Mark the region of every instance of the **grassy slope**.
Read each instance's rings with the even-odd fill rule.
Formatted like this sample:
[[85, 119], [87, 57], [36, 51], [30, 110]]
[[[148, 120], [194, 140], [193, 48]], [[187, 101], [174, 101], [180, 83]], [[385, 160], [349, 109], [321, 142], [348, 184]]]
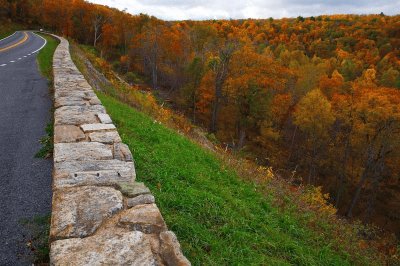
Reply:
[[[157, 202], [170, 229], [176, 232], [185, 254], [194, 265], [350, 265], [350, 258], [343, 250], [333, 251], [330, 247], [330, 243], [301, 224], [291, 212], [283, 212], [273, 207], [270, 200], [257, 191], [257, 187], [241, 180], [233, 171], [226, 169], [216, 157], [177, 133], [160, 125], [147, 116], [105, 94], [99, 93], [99, 97], [116, 124], [124, 142], [128, 144], [134, 154], [138, 179], [145, 182], [156, 196]], [[362, 259], [356, 264], [372, 264]]]

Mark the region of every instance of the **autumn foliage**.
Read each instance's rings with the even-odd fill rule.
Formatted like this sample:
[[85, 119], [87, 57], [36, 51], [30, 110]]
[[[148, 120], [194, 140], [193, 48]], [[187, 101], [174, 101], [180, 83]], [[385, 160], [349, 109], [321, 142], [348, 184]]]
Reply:
[[[242, 151], [265, 167], [273, 166], [282, 177], [294, 177], [304, 183], [322, 187], [322, 192], [330, 194], [314, 201], [326, 200], [339, 209], [339, 213], [351, 217], [356, 216], [367, 222], [374, 222], [399, 234], [400, 214], [399, 195], [400, 151], [400, 16], [370, 15], [366, 16], [344, 15], [258, 20], [163, 21], [143, 14], [135, 16], [113, 9], [79, 0], [44, 0], [0, 1], [4, 16], [28, 24], [37, 25], [72, 38], [83, 44], [94, 46], [106, 64], [128, 80], [134, 89], [139, 89], [146, 83], [168, 104], [182, 112], [196, 124], [203, 126], [213, 133], [223, 146], [233, 151]], [[155, 98], [148, 96], [143, 102], [156, 103]], [[137, 101], [135, 94], [131, 92], [131, 101]]]

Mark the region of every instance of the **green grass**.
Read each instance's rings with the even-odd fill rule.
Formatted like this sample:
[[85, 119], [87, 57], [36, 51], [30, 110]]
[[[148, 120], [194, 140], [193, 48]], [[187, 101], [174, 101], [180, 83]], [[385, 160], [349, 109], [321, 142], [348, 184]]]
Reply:
[[[53, 74], [52, 69], [53, 59], [53, 55], [58, 45], [59, 41], [51, 36], [44, 34], [39, 34], [46, 39], [47, 43], [44, 48], [40, 50], [37, 59], [38, 66], [40, 71], [44, 77], [46, 77], [49, 82], [50, 91], [52, 91], [53, 86], [52, 81], [53, 83]], [[47, 158], [51, 156], [53, 151], [53, 134], [54, 130], [52, 121], [46, 125], [46, 135], [39, 140], [42, 145], [41, 149], [36, 153], [35, 157], [40, 158]]]
[[[236, 173], [228, 169], [210, 152], [203, 149], [177, 133], [155, 122], [149, 117], [105, 94], [98, 93], [99, 97], [114, 121], [124, 142], [129, 145], [134, 157], [138, 180], [144, 182], [154, 194], [158, 205], [170, 229], [176, 233], [185, 254], [194, 265], [352, 265], [351, 257], [343, 250], [334, 250], [324, 236], [319, 235], [300, 222], [289, 202], [285, 211], [280, 210], [272, 204], [272, 200], [257, 191], [258, 187], [251, 183], [241, 180]], [[372, 264], [362, 259], [355, 264]]]
[[36, 265], [47, 265], [49, 262], [49, 246], [48, 242], [49, 238], [50, 224], [51, 215], [49, 213], [48, 215], [36, 216], [31, 219], [23, 219], [19, 222], [29, 231], [29, 236], [24, 236], [28, 239], [25, 239], [27, 248], [31, 251], [32, 258], [29, 259]]
[[40, 34], [42, 37], [46, 39], [47, 43], [45, 47], [41, 50], [40, 50], [38, 55], [37, 58], [39, 68], [42, 74], [50, 81], [52, 81], [53, 77], [52, 71], [53, 55], [58, 45], [59, 41], [54, 38], [51, 36], [44, 34]]
[[53, 152], [54, 143], [53, 142], [54, 129], [53, 122], [49, 122], [51, 123], [48, 123], [45, 129], [46, 133], [46, 135], [40, 139], [40, 144], [41, 142], [42, 146], [38, 152], [35, 155], [36, 158], [48, 158], [52, 156]]

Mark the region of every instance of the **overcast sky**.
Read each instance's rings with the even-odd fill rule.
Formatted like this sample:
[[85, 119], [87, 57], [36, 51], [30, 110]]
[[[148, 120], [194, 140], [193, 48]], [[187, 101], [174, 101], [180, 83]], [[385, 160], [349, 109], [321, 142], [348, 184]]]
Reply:
[[121, 10], [125, 9], [130, 13], [135, 14], [144, 13], [165, 20], [186, 20], [190, 19], [195, 20], [203, 19], [256, 18], [269, 18], [296, 17], [300, 15], [304, 17], [313, 16], [324, 14], [376, 14], [382, 12], [388, 15], [400, 14], [400, 0], [296, 0], [216, 0], [158, 0], [88, 0], [91, 2], [106, 5], [117, 8]]

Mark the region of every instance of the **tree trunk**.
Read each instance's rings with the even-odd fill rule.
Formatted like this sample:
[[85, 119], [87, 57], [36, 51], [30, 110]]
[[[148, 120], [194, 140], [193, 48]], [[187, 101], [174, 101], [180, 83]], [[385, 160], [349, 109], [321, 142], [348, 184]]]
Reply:
[[153, 63], [152, 66], [152, 81], [153, 89], [156, 89], [157, 87], [157, 67], [155, 63]]
[[96, 47], [97, 39], [97, 30], [95, 26], [95, 34], [94, 39], [93, 46]]
[[217, 122], [220, 104], [220, 100], [222, 97], [222, 91], [223, 81], [224, 83], [223, 77], [219, 77], [219, 76], [217, 73], [215, 88], [215, 97], [212, 108], [212, 113], [210, 129], [211, 132], [214, 133], [217, 131]]
[[315, 183], [315, 178], [314, 180], [315, 172], [316, 172], [315, 169], [316, 168], [315, 166], [316, 150], [316, 138], [314, 135], [312, 138], [312, 146], [313, 146], [311, 154], [311, 159], [309, 167], [309, 169], [308, 184]]
[[346, 141], [344, 155], [342, 161], [342, 168], [340, 174], [339, 182], [337, 191], [335, 203], [335, 207], [338, 208], [342, 192], [343, 192], [343, 185], [346, 173], [346, 166], [348, 158], [350, 143], [349, 136], [348, 139]]
[[294, 141], [296, 134], [298, 126], [296, 124], [296, 126], [293, 133], [290, 147], [289, 152], [288, 160], [287, 161], [289, 162], [291, 160], [292, 154], [294, 143]]
[[[192, 117], [193, 123], [196, 123], [196, 91], [194, 91], [192, 95], [192, 108], [193, 112]], [[193, 89], [195, 90], [198, 88], [196, 87]]]
[[216, 129], [217, 123], [217, 119], [219, 108], [219, 99], [216, 97], [213, 103], [212, 110], [212, 114], [210, 128], [210, 132], [215, 133], [217, 128]]
[[239, 137], [238, 146], [237, 144], [238, 149], [241, 149], [244, 145], [245, 140], [246, 136], [246, 133], [245, 128], [244, 130], [241, 126], [239, 133]]
[[368, 157], [366, 161], [364, 166], [365, 166], [363, 173], [357, 187], [356, 193], [354, 195], [349, 209], [347, 213], [347, 217], [351, 218], [352, 216], [352, 212], [359, 198], [362, 189], [371, 169], [375, 169], [376, 168], [377, 160], [379, 160], [379, 156], [378, 159], [374, 160], [374, 154], [372, 145], [370, 144], [367, 151]]
[[367, 170], [364, 170], [363, 174], [357, 186], [357, 189], [355, 195], [354, 195], [349, 209], [347, 213], [347, 217], [351, 218], [352, 216], [352, 212], [358, 200], [362, 189], [365, 182], [367, 178]]
[[386, 148], [382, 147], [381, 152], [382, 156], [381, 156], [376, 164], [376, 165], [373, 178], [372, 187], [371, 189], [372, 191], [369, 196], [368, 207], [366, 211], [365, 222], [368, 223], [374, 208], [378, 191], [380, 181], [383, 179], [382, 173], [383, 173], [385, 166], [385, 158], [387, 153], [385, 153], [385, 149]]

